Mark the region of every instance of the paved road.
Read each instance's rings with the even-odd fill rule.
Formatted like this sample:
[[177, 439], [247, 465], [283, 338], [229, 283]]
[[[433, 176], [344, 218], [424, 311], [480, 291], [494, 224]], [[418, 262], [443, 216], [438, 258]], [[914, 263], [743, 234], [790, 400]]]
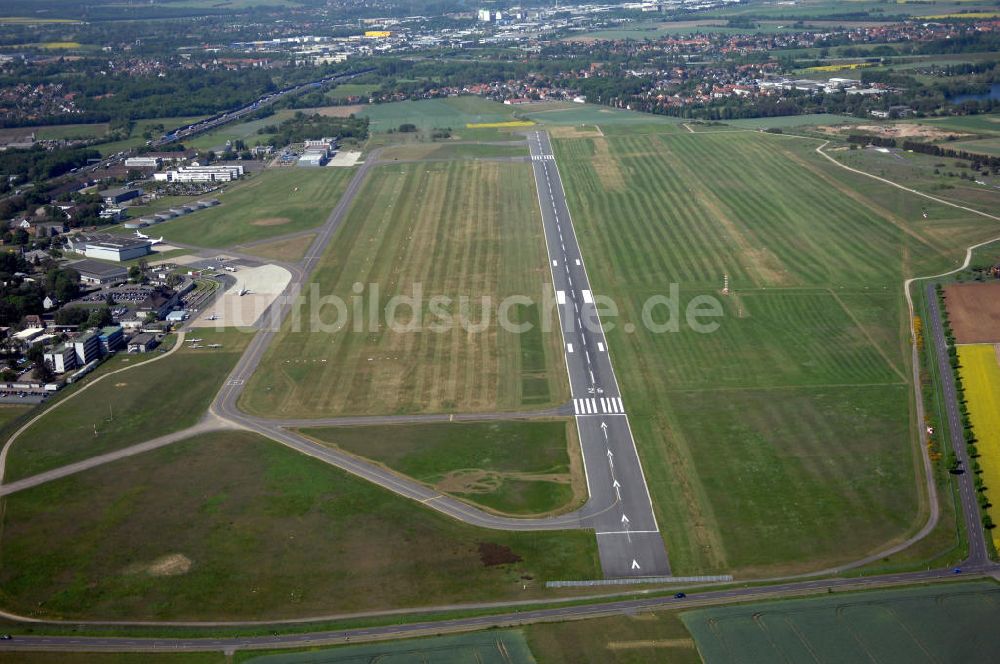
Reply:
[[565, 357], [591, 500], [587, 524], [595, 528], [604, 577], [670, 575], [670, 567], [627, 416], [627, 403], [622, 399], [583, 258], [576, 237], [548, 133], [532, 131], [528, 136], [562, 334]]
[[928, 303], [929, 325], [937, 363], [939, 376], [948, 422], [951, 446], [964, 471], [958, 478], [959, 492], [969, 545], [969, 564], [979, 564], [988, 561], [988, 555], [974, 481], [974, 475], [971, 471], [961, 418], [958, 408], [957, 393], [946, 340], [940, 308], [934, 282], [925, 284], [925, 293]]
[[[838, 591], [879, 588], [943, 580], [955, 577], [949, 569], [854, 579], [820, 579], [749, 588], [738, 588], [692, 593], [685, 598], [663, 597], [608, 601], [593, 604], [507, 612], [483, 616], [406, 624], [266, 636], [210, 638], [152, 638], [20, 635], [9, 641], [0, 641], [0, 651], [35, 650], [85, 652], [90, 651], [131, 652], [210, 651], [230, 651], [252, 649], [301, 648], [388, 639], [399, 639], [453, 632], [481, 630], [493, 627], [592, 618], [626, 613], [664, 609], [688, 609], [729, 603], [792, 597]], [[966, 577], [1000, 573], [1000, 566], [990, 565], [965, 570]]]

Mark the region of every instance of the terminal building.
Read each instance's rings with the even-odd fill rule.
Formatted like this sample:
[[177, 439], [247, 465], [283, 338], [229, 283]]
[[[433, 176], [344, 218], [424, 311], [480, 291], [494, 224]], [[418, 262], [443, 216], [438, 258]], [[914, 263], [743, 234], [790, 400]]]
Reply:
[[182, 167], [157, 173], [153, 176], [155, 181], [187, 183], [206, 182], [228, 182], [236, 180], [244, 175], [243, 165], [216, 165], [206, 166], [194, 165], [187, 167]]

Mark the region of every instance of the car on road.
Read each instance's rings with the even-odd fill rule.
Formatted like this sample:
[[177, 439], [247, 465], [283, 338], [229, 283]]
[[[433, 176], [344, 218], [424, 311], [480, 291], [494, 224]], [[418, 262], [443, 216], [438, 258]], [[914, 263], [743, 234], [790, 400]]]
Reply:
[[678, 599], [682, 599], [686, 598], [686, 594], [683, 592], [679, 592], [674, 595], [674, 598]]

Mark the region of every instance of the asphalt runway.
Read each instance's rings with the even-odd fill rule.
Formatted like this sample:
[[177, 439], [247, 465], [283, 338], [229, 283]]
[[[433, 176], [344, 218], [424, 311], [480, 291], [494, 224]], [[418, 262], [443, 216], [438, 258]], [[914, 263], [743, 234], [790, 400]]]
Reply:
[[564, 351], [590, 496], [584, 523], [596, 530], [602, 569], [606, 578], [641, 576], [665, 576], [670, 574], [669, 561], [653, 510], [645, 478], [629, 424], [626, 402], [622, 399], [591, 287], [565, 198], [565, 194], [548, 134], [544, 132], [531, 132], [528, 138], [564, 345]]

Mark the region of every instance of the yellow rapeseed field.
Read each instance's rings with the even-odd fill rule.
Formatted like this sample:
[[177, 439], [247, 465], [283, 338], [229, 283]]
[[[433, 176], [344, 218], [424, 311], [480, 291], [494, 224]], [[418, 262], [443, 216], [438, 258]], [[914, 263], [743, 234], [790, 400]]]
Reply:
[[534, 126], [535, 123], [531, 121], [506, 121], [502, 122], [482, 123], [469, 123], [465, 126], [470, 129], [479, 128], [513, 128]]
[[[980, 454], [979, 462], [983, 470], [982, 478], [994, 506], [988, 510], [995, 523], [1000, 523], [1000, 358], [997, 347], [992, 344], [959, 345], [958, 350], [962, 381], [974, 430], [978, 440], [977, 447]], [[994, 545], [1000, 548], [1000, 528], [993, 530]]]
[[966, 13], [954, 13], [923, 16], [919, 17], [920, 19], [931, 20], [958, 19], [987, 19], [1000, 17], [1000, 12], [970, 12]]
[[850, 63], [831, 65], [816, 66], [807, 68], [807, 71], [836, 71], [848, 69], [852, 70], [860, 68], [874, 66], [874, 63], [868, 63], [864, 62], [862, 63]]

